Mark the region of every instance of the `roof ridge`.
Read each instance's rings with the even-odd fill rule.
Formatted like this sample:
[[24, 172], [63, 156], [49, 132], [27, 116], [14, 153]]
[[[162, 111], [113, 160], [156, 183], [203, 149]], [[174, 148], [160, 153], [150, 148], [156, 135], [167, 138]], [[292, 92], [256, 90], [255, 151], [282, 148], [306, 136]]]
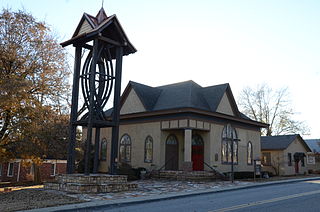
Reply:
[[196, 85], [200, 87], [203, 87], [201, 86], [192, 80], [185, 80], [187, 81], [183, 81], [175, 83], [167, 84], [159, 86], [156, 87], [159, 88], [171, 86], [174, 86], [184, 84], [190, 83], [189, 82]]
[[289, 134], [287, 135], [278, 135], [264, 136], [260, 136], [263, 137], [278, 137], [291, 136], [295, 136], [295, 137], [299, 135], [300, 134]]
[[230, 86], [230, 84], [228, 83], [222, 83], [220, 84], [214, 85], [203, 87], [204, 88], [208, 88], [222, 86]]

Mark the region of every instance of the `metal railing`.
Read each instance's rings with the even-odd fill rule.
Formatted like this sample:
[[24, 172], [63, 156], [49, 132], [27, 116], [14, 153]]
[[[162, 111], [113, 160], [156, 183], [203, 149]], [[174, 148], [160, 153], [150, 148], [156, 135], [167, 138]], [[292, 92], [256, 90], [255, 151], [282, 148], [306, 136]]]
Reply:
[[204, 161], [203, 160], [204, 165], [205, 165], [209, 168], [215, 173], [217, 174], [224, 179], [227, 177], [222, 173], [211, 166]]

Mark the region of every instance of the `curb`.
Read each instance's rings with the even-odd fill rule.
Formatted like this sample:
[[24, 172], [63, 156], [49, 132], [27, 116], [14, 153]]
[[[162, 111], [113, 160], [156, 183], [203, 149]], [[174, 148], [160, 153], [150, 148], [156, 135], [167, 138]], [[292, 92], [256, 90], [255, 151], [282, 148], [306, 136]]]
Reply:
[[106, 204], [106, 200], [100, 200], [89, 202], [74, 204], [65, 205], [52, 207], [35, 209], [29, 210], [23, 210], [29, 212], [44, 212], [65, 211], [80, 210], [92, 208], [109, 207], [114, 206], [139, 204], [143, 203], [159, 201], [193, 196], [205, 194], [219, 193], [223, 192], [261, 187], [269, 186], [271, 185], [286, 184], [314, 180], [320, 180], [320, 177], [312, 177], [310, 178], [306, 178], [286, 180], [275, 181], [255, 184], [251, 185], [247, 185], [237, 186], [230, 188], [208, 189], [203, 190], [199, 191], [183, 192], [171, 193], [148, 197], [148, 196], [141, 197], [137, 197], [129, 199], [109, 200]]

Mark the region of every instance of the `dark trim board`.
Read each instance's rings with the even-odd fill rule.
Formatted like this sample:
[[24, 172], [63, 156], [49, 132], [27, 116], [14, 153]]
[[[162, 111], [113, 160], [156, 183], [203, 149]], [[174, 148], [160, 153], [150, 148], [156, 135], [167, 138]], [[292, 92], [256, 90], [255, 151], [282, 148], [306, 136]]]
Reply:
[[149, 116], [131, 116], [135, 114], [126, 115], [122, 115], [120, 119], [120, 125], [128, 124], [145, 123], [150, 122], [165, 121], [187, 119], [195, 119], [199, 121], [201, 121], [219, 124], [225, 125], [225, 124], [229, 123], [236, 127], [258, 131], [259, 131], [262, 126], [256, 125], [253, 123], [245, 123], [241, 121], [235, 120], [226, 119], [221, 117], [209, 116], [204, 114], [184, 111], [186, 112], [179, 111], [181, 112], [174, 113], [160, 114]]
[[227, 120], [230, 124], [230, 122], [243, 123], [255, 126], [260, 128], [264, 128], [268, 126], [268, 124], [266, 124], [259, 122], [236, 117], [220, 113], [201, 110], [192, 108], [177, 108], [175, 109], [165, 110], [149, 112], [142, 112], [138, 113], [121, 115], [120, 119], [123, 120], [139, 118], [143, 118], [148, 119], [149, 117], [152, 119], [159, 116], [164, 117], [169, 117], [169, 119], [175, 118], [181, 114], [195, 114], [191, 116], [194, 116], [201, 117], [205, 120]]
[[186, 113], [187, 114], [181, 114], [171, 115], [152, 117], [140, 117], [128, 119], [121, 119], [120, 123], [120, 127], [122, 125], [127, 125], [140, 123], [157, 122], [165, 121], [189, 119], [195, 119], [198, 121], [202, 121], [216, 124], [220, 124], [224, 125], [230, 123], [228, 124], [232, 124], [235, 127], [244, 129], [248, 129], [261, 132], [260, 131], [260, 127], [247, 125], [245, 124], [227, 120], [211, 117], [210, 118], [194, 114], [190, 114]]

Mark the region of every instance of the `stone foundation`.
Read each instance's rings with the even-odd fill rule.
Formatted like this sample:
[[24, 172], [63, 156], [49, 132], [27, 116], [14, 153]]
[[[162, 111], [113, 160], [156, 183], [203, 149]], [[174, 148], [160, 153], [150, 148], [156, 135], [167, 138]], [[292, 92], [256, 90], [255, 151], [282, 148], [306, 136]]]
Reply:
[[43, 185], [45, 189], [57, 190], [74, 193], [98, 193], [117, 192], [133, 190], [137, 188], [137, 184], [131, 183], [127, 183], [127, 176], [123, 175], [117, 175], [97, 174], [89, 175], [89, 176], [81, 174], [65, 174], [56, 176], [56, 182], [48, 182]]

